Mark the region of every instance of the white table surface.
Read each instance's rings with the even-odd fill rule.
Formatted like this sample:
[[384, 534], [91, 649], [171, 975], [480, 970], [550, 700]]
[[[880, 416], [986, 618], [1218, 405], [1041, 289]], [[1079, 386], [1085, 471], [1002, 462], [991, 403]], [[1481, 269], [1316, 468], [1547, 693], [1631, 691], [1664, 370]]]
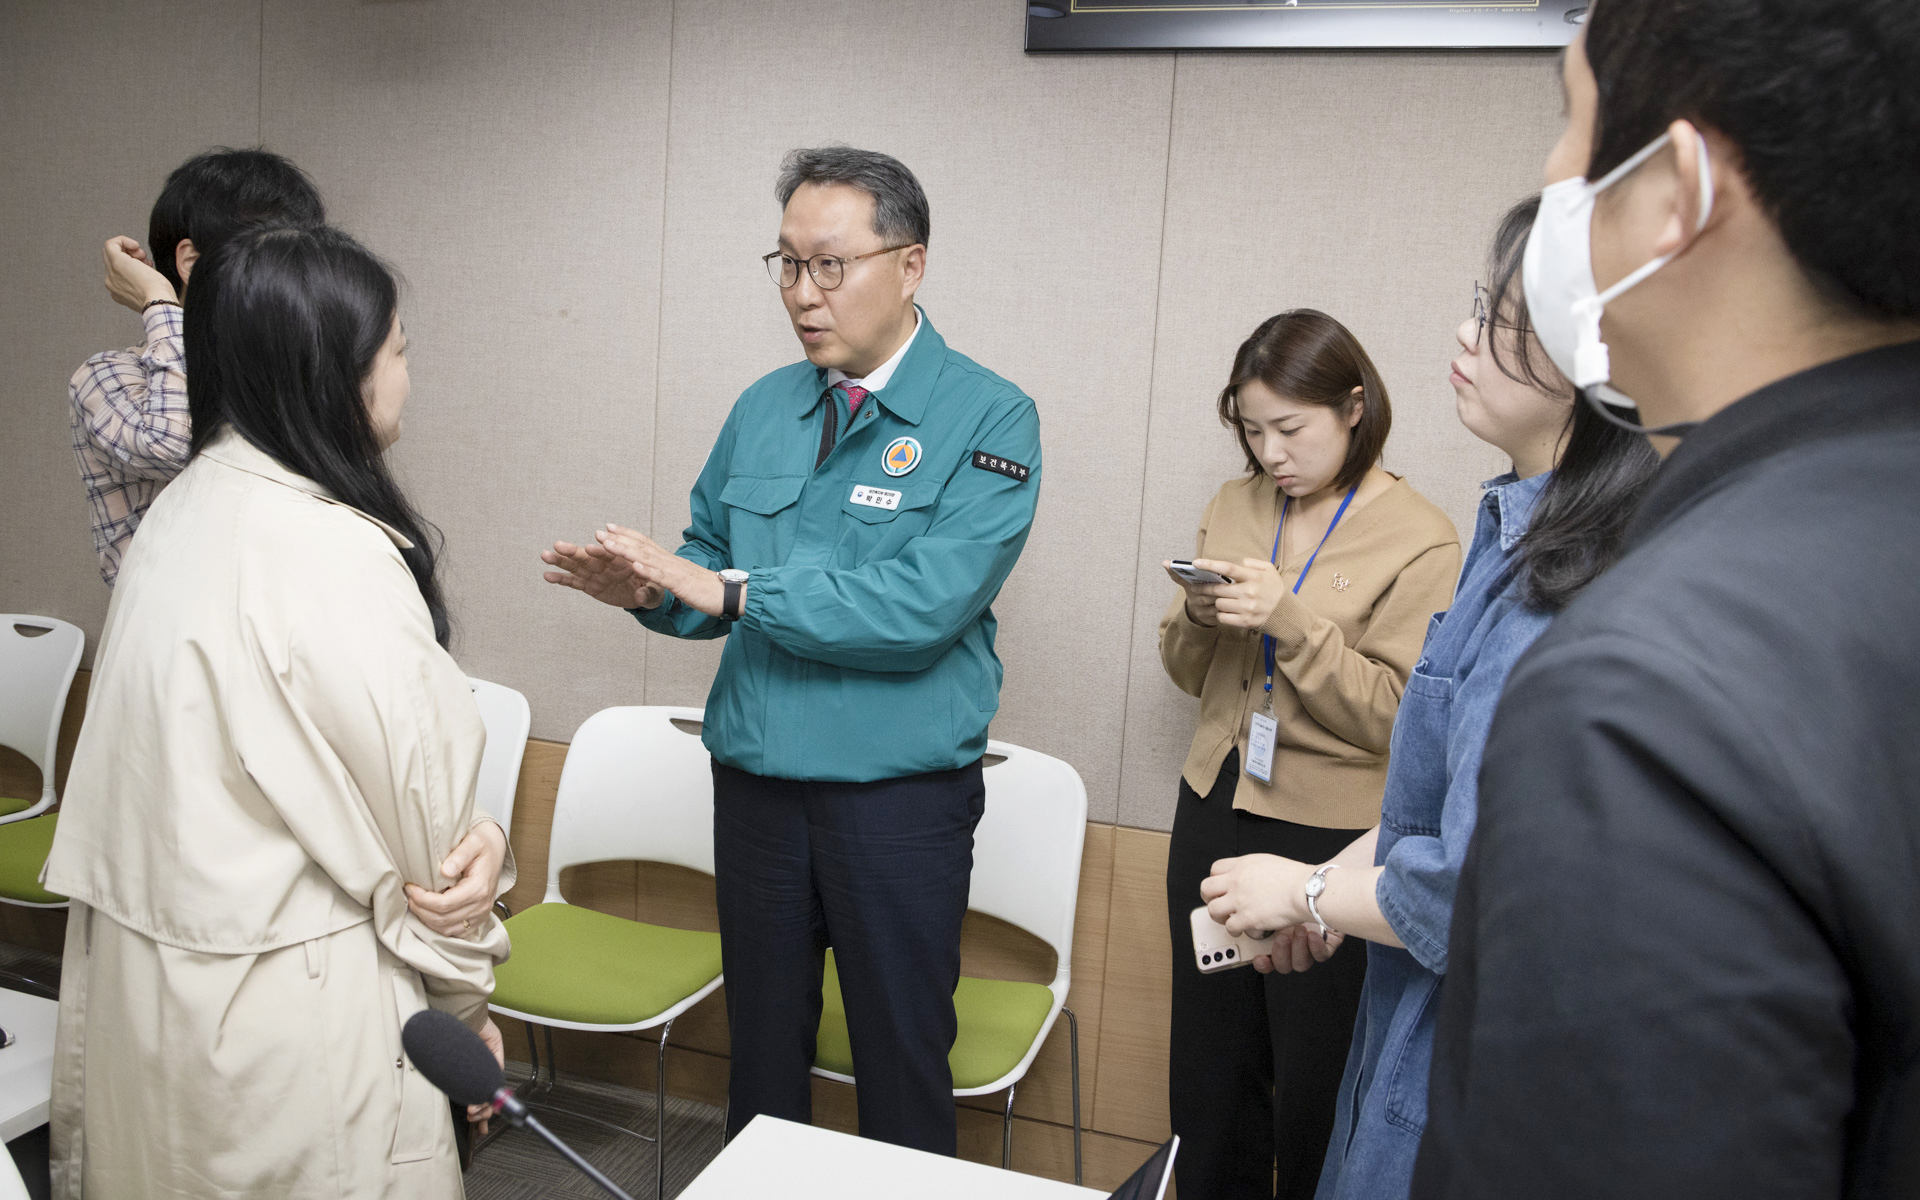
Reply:
[[53, 1001], [0, 987], [0, 1026], [17, 1038], [13, 1045], [0, 1049], [0, 1142], [11, 1141], [48, 1122], [54, 1042], [58, 1005]]
[[915, 1200], [1068, 1200], [1105, 1197], [1106, 1193], [1021, 1173], [926, 1153], [762, 1115], [755, 1117], [681, 1195], [681, 1200], [735, 1200], [742, 1197], [780, 1196], [784, 1200], [892, 1200], [908, 1195]]

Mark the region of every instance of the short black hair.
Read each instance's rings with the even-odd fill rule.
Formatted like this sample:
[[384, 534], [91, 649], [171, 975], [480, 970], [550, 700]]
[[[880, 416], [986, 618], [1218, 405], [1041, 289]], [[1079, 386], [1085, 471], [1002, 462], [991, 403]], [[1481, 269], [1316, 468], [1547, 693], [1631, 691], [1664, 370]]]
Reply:
[[175, 262], [178, 243], [190, 239], [201, 256], [207, 256], [238, 233], [259, 225], [287, 225], [309, 229], [325, 223], [324, 205], [311, 179], [292, 161], [269, 150], [217, 148], [189, 159], [170, 174], [150, 214], [148, 244], [157, 268], [178, 291], [183, 285]]
[[1258, 380], [1282, 398], [1332, 409], [1343, 422], [1351, 416], [1355, 402], [1365, 402], [1361, 417], [1351, 432], [1347, 456], [1332, 487], [1355, 488], [1381, 457], [1392, 423], [1391, 405], [1382, 378], [1359, 341], [1343, 324], [1322, 311], [1304, 308], [1285, 311], [1265, 320], [1238, 348], [1228, 384], [1217, 397], [1217, 415], [1222, 424], [1233, 430], [1252, 474], [1260, 474], [1264, 468], [1250, 446], [1240, 416], [1237, 393], [1244, 384]]
[[1920, 237], [1914, 232], [1920, 194], [1920, 6], [1913, 0], [1595, 0], [1588, 19], [1585, 50], [1599, 90], [1589, 178], [1599, 178], [1655, 138], [1676, 118], [1718, 131], [1738, 148], [1739, 169], [1803, 270], [1844, 306], [1887, 320], [1920, 316]]
[[930, 233], [930, 206], [918, 179], [901, 161], [887, 154], [840, 145], [792, 150], [784, 157], [774, 193], [783, 209], [802, 183], [843, 184], [858, 188], [874, 198], [873, 232], [887, 242], [902, 245], [927, 244]]

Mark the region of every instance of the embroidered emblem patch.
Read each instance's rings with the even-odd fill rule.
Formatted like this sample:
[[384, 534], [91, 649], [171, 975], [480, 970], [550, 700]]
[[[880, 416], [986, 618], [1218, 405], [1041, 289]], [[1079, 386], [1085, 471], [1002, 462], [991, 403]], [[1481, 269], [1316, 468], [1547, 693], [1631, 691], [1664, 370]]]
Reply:
[[922, 457], [922, 448], [919, 442], [911, 437], [900, 437], [891, 442], [883, 453], [883, 468], [888, 475], [898, 477], [908, 473], [917, 467]]
[[893, 511], [897, 509], [902, 496], [902, 492], [863, 485], [855, 485], [849, 498], [851, 503]]
[[1331, 579], [1332, 586], [1335, 591], [1344, 591], [1350, 586], [1351, 582], [1348, 578], [1341, 574], [1337, 573]]
[[1017, 481], [1025, 482], [1029, 477], [1030, 468], [1017, 462], [989, 454], [983, 451], [974, 451], [972, 463], [974, 467], [1002, 474]]

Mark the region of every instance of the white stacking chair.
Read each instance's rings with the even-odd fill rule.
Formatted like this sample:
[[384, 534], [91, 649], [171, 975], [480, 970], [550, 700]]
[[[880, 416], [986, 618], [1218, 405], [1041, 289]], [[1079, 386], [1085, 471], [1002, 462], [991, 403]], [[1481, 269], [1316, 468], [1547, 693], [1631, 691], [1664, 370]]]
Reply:
[[469, 676], [469, 683], [483, 720], [487, 737], [475, 793], [476, 805], [495, 818], [509, 837], [519, 775], [530, 730], [530, 707], [524, 696], [516, 690]]
[[[1020, 746], [990, 740], [985, 771], [986, 808], [975, 834], [969, 908], [1006, 922], [1040, 939], [1055, 951], [1057, 963], [1054, 979], [1046, 985], [962, 978], [954, 997], [960, 1029], [952, 1057], [956, 1098], [1007, 1092], [1003, 1120], [1003, 1167], [1011, 1168], [1013, 1096], [1060, 1015], [1068, 1019], [1076, 1184], [1082, 1176], [1077, 1018], [1065, 1004], [1070, 984], [1072, 942], [1088, 805], [1083, 781], [1068, 763]], [[836, 975], [828, 969], [814, 1075], [855, 1084], [843, 1003]]]
[[[548, 855], [547, 889], [542, 901], [507, 920], [514, 955], [497, 968], [492, 1011], [525, 1022], [536, 1077], [529, 1094], [543, 1090], [533, 1025], [546, 1030], [548, 1085], [554, 1080], [551, 1028], [611, 1033], [660, 1028], [656, 1068], [656, 1132], [652, 1139], [612, 1126], [656, 1145], [657, 1187], [664, 1187], [664, 1116], [666, 1059], [673, 1020], [722, 985], [719, 935], [635, 922], [574, 906], [561, 894], [561, 874], [570, 865], [633, 860], [666, 863], [714, 874], [711, 760], [698, 735], [675, 726], [676, 721], [699, 725], [701, 709], [664, 707], [618, 707], [600, 711], [583, 722], [570, 746], [557, 791]], [[605, 1124], [578, 1112], [568, 1114]]]
[[55, 767], [59, 733], [68, 695], [83, 652], [85, 636], [81, 628], [55, 618], [18, 614], [0, 614], [0, 744], [19, 752], [35, 764], [43, 779], [38, 798], [0, 798], [0, 824], [32, 819], [51, 809], [55, 802]]
[[[67, 898], [47, 891], [38, 880], [57, 829], [58, 813], [49, 811], [56, 802], [55, 776], [59, 732], [68, 697], [84, 646], [84, 632], [76, 626], [54, 618], [19, 614], [0, 614], [0, 743], [22, 754], [40, 770], [42, 783], [38, 798], [0, 798], [0, 902], [35, 908], [65, 908]], [[49, 997], [58, 995], [52, 983], [0, 968], [0, 975], [17, 987]]]
[[[505, 686], [470, 677], [468, 681], [481, 714], [486, 731], [486, 743], [476, 785], [475, 802], [477, 807], [494, 817], [509, 838], [519, 775], [530, 730], [530, 708], [523, 694]], [[496, 899], [494, 906], [501, 919], [510, 918], [511, 912], [504, 900]]]

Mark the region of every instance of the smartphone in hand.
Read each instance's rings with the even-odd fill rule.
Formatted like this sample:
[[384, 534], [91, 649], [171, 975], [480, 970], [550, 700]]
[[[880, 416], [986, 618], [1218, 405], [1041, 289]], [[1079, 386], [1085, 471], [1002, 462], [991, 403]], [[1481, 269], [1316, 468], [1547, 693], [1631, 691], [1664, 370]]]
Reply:
[[1264, 931], [1260, 937], [1251, 934], [1233, 935], [1221, 924], [1214, 920], [1204, 905], [1191, 910], [1190, 922], [1197, 965], [1202, 973], [1211, 973], [1251, 964], [1256, 957], [1272, 954], [1273, 931]]
[[1212, 571], [1196, 568], [1190, 560], [1177, 560], [1170, 561], [1169, 568], [1177, 578], [1190, 585], [1211, 584], [1226, 584], [1234, 581]]

